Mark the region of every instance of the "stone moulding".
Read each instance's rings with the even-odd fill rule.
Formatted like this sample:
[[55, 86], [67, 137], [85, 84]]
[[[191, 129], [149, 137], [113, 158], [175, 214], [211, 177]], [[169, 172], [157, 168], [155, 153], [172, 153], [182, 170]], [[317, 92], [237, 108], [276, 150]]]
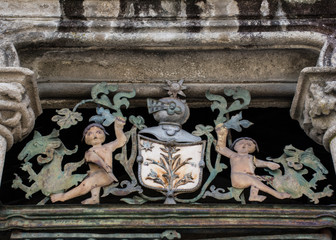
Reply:
[[[40, 92], [41, 102], [44, 108], [59, 108], [67, 106], [72, 101], [86, 97], [94, 84], [103, 81], [117, 83], [126, 90], [132, 84], [137, 89], [138, 105], [145, 106], [144, 101], [140, 101], [146, 97], [159, 97], [161, 92], [148, 88], [147, 83], [153, 86], [162, 84], [165, 79], [173, 80], [184, 78], [191, 90], [187, 92], [190, 98], [196, 98], [191, 102], [199, 104], [205, 99], [200, 99], [199, 92], [209, 90], [220, 90], [226, 87], [234, 87], [244, 84], [251, 93], [254, 99], [253, 106], [262, 107], [274, 106], [289, 107], [295, 91], [295, 86], [299, 73], [303, 67], [315, 65], [320, 51], [327, 37], [321, 33], [303, 32], [271, 32], [257, 33], [215, 32], [190, 34], [173, 32], [169, 33], [169, 38], [153, 29], [146, 33], [129, 34], [105, 33], [82, 33], [62, 33], [56, 34], [42, 33], [34, 39], [35, 43], [49, 45], [65, 43], [67, 46], [84, 47], [89, 51], [86, 55], [73, 48], [64, 49], [60, 46], [54, 46], [45, 50], [44, 57], [36, 59], [36, 65], [31, 67], [38, 76], [37, 82]], [[275, 62], [275, 72], [268, 72], [266, 67], [258, 63], [256, 67], [262, 69], [258, 79], [253, 75], [247, 77], [245, 65], [250, 70], [249, 62], [252, 55], [257, 54], [268, 53]], [[23, 56], [30, 48], [28, 44], [32, 41], [28, 38], [26, 43], [16, 43], [20, 49], [18, 54]], [[138, 51], [142, 50], [146, 57], [141, 58], [141, 67], [134, 68], [135, 59], [139, 58], [138, 54], [131, 54], [133, 50]], [[219, 71], [211, 71], [212, 67], [209, 60], [222, 65], [222, 74], [214, 73]], [[81, 76], [83, 65], [91, 69], [91, 73], [99, 71], [100, 75], [89, 75]], [[222, 59], [242, 55], [243, 52], [249, 60], [243, 59], [229, 62]], [[294, 61], [302, 67], [289, 70], [290, 66], [285, 64]], [[181, 50], [193, 52], [186, 56], [176, 55]], [[304, 51], [309, 52], [310, 59], [303, 62], [299, 59], [305, 59]], [[130, 73], [118, 70], [118, 66], [123, 64]], [[165, 54], [165, 61], [171, 60], [164, 67], [161, 54]], [[108, 55], [112, 59], [120, 59], [120, 62], [116, 61], [107, 62]], [[63, 54], [50, 55], [47, 51], [52, 52], [58, 51]], [[177, 71], [176, 62], [185, 67]], [[290, 57], [291, 50], [297, 51], [295, 57]], [[46, 67], [51, 65], [58, 66], [52, 71]], [[163, 68], [164, 71], [160, 74], [153, 70]], [[193, 64], [200, 67], [194, 72]], [[35, 62], [31, 55], [28, 62]], [[177, 31], [168, 27], [167, 31]], [[282, 67], [286, 71], [281, 75]], [[96, 45], [94, 51], [90, 46]], [[116, 48], [120, 53], [114, 53]], [[282, 56], [289, 56], [284, 60]], [[208, 63], [203, 59], [208, 58]], [[264, 62], [270, 61], [264, 58]], [[81, 62], [85, 60], [91, 63]], [[193, 70], [188, 72], [184, 69]], [[281, 63], [278, 59], [283, 59]]]
[[17, 67], [7, 67], [3, 68], [0, 68], [0, 97], [2, 109], [1, 110], [1, 135], [6, 138], [7, 146], [8, 151], [14, 143], [20, 141], [30, 133], [33, 129], [36, 117], [41, 114], [42, 110], [39, 99], [38, 91], [36, 82], [33, 76], [34, 73], [29, 69]]
[[15, 82], [20, 84], [25, 87], [26, 93], [29, 97], [30, 101], [30, 105], [32, 108], [36, 117], [40, 115], [42, 113], [42, 109], [40, 104], [39, 93], [36, 81], [34, 78], [34, 72], [29, 69], [20, 67], [4, 67], [0, 68], [0, 82], [3, 83], [11, 83]]
[[[251, 82], [243, 73], [248, 71], [240, 71], [241, 62], [237, 61], [234, 71], [237, 76], [234, 80], [224, 73], [221, 77], [215, 78], [211, 76], [211, 71], [200, 74], [185, 74], [184, 79], [188, 82], [197, 84], [204, 89], [208, 83], [213, 85], [220, 84], [246, 85], [252, 93], [254, 101], [252, 105], [258, 107], [289, 107], [295, 91], [295, 84], [300, 71], [303, 67], [315, 65], [320, 54], [321, 64], [330, 56], [321, 51], [324, 45], [327, 52], [332, 51], [333, 47], [326, 43], [330, 31], [327, 22], [331, 20], [324, 19], [326, 24], [316, 28], [314, 24], [306, 19], [290, 19], [291, 25], [291, 31], [276, 31], [279, 26], [286, 27], [285, 23], [276, 19], [271, 20], [261, 19], [252, 20], [248, 19], [237, 21], [234, 17], [216, 18], [201, 18], [196, 21], [184, 18], [172, 19], [167, 17], [147, 18], [111, 18], [93, 17], [83, 21], [86, 30], [67, 29], [60, 32], [58, 15], [53, 18], [42, 17], [43, 21], [33, 18], [23, 21], [14, 17], [10, 21], [3, 16], [3, 21], [7, 31], [3, 35], [3, 42], [11, 43], [17, 51], [17, 58], [20, 58], [22, 66], [28, 67], [36, 73], [42, 106], [46, 108], [59, 108], [64, 107], [70, 103], [87, 96], [90, 87], [95, 83], [103, 81], [108, 81], [127, 85], [131, 83], [147, 84], [146, 79], [150, 79], [159, 83], [165, 79], [174, 80], [183, 78], [174, 71], [179, 68], [174, 67], [165, 75], [150, 71], [143, 66], [136, 71], [126, 64], [134, 74], [127, 79], [127, 74], [122, 75], [119, 69], [106, 71], [119, 63], [107, 63], [103, 62], [103, 66], [98, 66], [106, 56], [102, 55], [95, 60], [90, 54], [92, 72], [98, 72], [102, 74], [91, 78], [79, 77], [75, 74], [83, 71], [76, 66], [81, 66], [80, 62], [75, 59], [65, 59], [65, 64], [61, 65], [48, 75], [48, 70], [40, 67], [44, 64], [45, 66], [54, 65], [49, 60], [54, 59], [52, 55], [48, 61], [48, 51], [53, 52], [67, 53], [72, 56], [76, 48], [95, 49], [95, 54], [101, 52], [105, 53], [112, 49], [121, 51], [120, 55], [110, 55], [117, 59], [121, 56], [126, 55], [131, 59], [137, 55], [127, 55], [127, 50], [144, 50], [158, 53], [160, 51], [173, 52], [193, 50], [199, 52], [217, 50], [221, 51], [232, 50], [236, 51], [234, 56], [239, 56], [243, 52], [259, 51], [271, 52], [277, 50], [287, 51], [277, 56], [286, 55], [293, 49], [311, 52], [311, 61], [301, 65], [299, 70], [271, 76], [263, 72], [259, 73], [260, 81]], [[272, 69], [289, 69], [284, 64], [294, 61], [298, 66], [298, 59], [302, 59], [305, 55], [301, 53], [301, 57], [279, 60]], [[33, 53], [36, 49], [38, 53], [36, 58], [24, 56], [24, 51]], [[180, 66], [196, 56], [191, 55], [189, 59], [185, 57], [180, 58]], [[188, 28], [195, 27], [201, 28], [200, 32], [188, 32]], [[74, 68], [74, 74], [64, 74], [69, 67]], [[268, 31], [254, 31], [255, 26], [260, 26]], [[217, 57], [217, 63], [225, 65], [222, 57]], [[139, 79], [143, 68], [145, 73], [143, 79]], [[238, 25], [243, 26], [245, 31], [238, 31]], [[256, 68], [268, 69], [260, 64]], [[196, 99], [197, 104], [201, 103], [203, 99]], [[43, 58], [39, 55], [39, 51], [43, 51]], [[89, 59], [83, 54], [82, 60]], [[260, 92], [261, 86], [266, 90]], [[261, 62], [272, 62], [267, 59]], [[183, 66], [188, 70], [190, 65]], [[35, 66], [27, 66], [33, 62]], [[232, 66], [227, 70], [232, 72]], [[159, 97], [155, 95], [150, 91], [153, 97]], [[152, 61], [158, 60], [153, 56]], [[203, 55], [198, 59], [205, 59]], [[56, 63], [63, 61], [57, 59]], [[162, 65], [157, 64], [157, 69]], [[146, 62], [143, 58], [140, 62]], [[207, 65], [202, 70], [207, 69]], [[217, 85], [212, 88], [217, 89]], [[276, 27], [271, 29], [267, 27]]]
[[[332, 134], [334, 121], [333, 120], [334, 108], [330, 105], [333, 101], [333, 96], [332, 91], [327, 93], [325, 90], [327, 82], [331, 82], [335, 81], [336, 72], [336, 68], [332, 67], [310, 67], [302, 70], [298, 82], [295, 95], [292, 104], [290, 111], [291, 117], [299, 122], [301, 127], [311, 139], [324, 146], [326, 150], [330, 151], [330, 142], [335, 135], [335, 133]], [[316, 91], [312, 89], [317, 87], [322, 88]], [[327, 101], [323, 105], [323, 101]], [[317, 94], [323, 94], [320, 96]], [[319, 112], [314, 113], [315, 111]]]
[[266, 206], [268, 205], [241, 206], [226, 204], [225, 206], [219, 205], [186, 206], [182, 205], [171, 207], [162, 205], [152, 206], [132, 206], [122, 207], [114, 205], [88, 206], [87, 207], [70, 205], [52, 206], [2, 206], [0, 213], [0, 231], [16, 229], [27, 230], [61, 230], [65, 229], [69, 230], [110, 229], [138, 229], [151, 228], [155, 229], [162, 228], [166, 229], [197, 228], [264, 228], [309, 229], [336, 228], [336, 206], [319, 206], [295, 207], [291, 205], [278, 205]]
[[36, 81], [33, 76], [35, 74], [30, 70], [25, 68], [15, 67], [7, 67], [3, 68], [0, 68], [0, 107], [1, 105], [0, 114], [0, 184], [1, 181], [5, 158], [5, 154], [12, 146], [16, 142], [20, 141], [30, 133], [34, 126], [36, 117], [41, 114], [42, 111], [40, 103]]

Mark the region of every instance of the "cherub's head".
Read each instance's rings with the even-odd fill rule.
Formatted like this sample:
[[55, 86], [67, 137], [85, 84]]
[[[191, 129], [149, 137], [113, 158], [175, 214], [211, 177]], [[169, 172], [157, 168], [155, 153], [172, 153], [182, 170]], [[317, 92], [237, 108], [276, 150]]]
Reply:
[[230, 147], [231, 149], [236, 151], [238, 153], [252, 153], [256, 151], [256, 150], [259, 151], [259, 149], [257, 143], [254, 139], [247, 137], [243, 137], [235, 140]]
[[106, 137], [108, 134], [105, 129], [102, 125], [96, 123], [92, 123], [85, 128], [83, 132], [83, 136], [85, 139], [85, 143], [92, 146], [101, 144], [105, 141]]

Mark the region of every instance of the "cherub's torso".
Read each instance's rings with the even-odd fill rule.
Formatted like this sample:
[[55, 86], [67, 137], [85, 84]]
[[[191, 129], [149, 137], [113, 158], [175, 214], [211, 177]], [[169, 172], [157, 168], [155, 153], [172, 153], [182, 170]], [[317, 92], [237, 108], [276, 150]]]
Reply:
[[[101, 146], [94, 146], [90, 148], [90, 149], [86, 151], [85, 156], [86, 161], [89, 162], [93, 160], [101, 159], [108, 165], [112, 168], [112, 152], [108, 147], [104, 145], [99, 145]], [[102, 168], [96, 164], [90, 163], [89, 164], [90, 170], [103, 170], [103, 168]]]
[[248, 154], [238, 154], [238, 153], [231, 156], [230, 160], [231, 170], [231, 174], [234, 173], [243, 173], [254, 174], [255, 167], [253, 163], [253, 156]]

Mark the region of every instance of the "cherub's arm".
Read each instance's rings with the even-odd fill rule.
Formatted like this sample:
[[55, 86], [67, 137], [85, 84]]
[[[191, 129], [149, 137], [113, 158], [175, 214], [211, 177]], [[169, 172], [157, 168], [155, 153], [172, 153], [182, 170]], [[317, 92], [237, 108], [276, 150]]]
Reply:
[[266, 167], [272, 169], [270, 170], [274, 170], [280, 168], [280, 165], [276, 163], [262, 160], [260, 160], [254, 157], [254, 163], [256, 167]]
[[117, 117], [114, 123], [115, 132], [116, 138], [115, 140], [109, 143], [105, 144], [106, 147], [110, 149], [111, 153], [112, 152], [116, 149], [121, 147], [125, 144], [127, 139], [123, 131], [123, 128], [125, 124], [125, 120], [123, 118], [119, 117]]
[[228, 129], [222, 123], [216, 126], [217, 140], [216, 151], [221, 154], [229, 158], [230, 158], [234, 155], [236, 155], [236, 153], [228, 148], [226, 145], [226, 142], [228, 133]]
[[85, 154], [85, 161], [89, 163], [93, 163], [101, 167], [107, 172], [109, 173], [112, 172], [112, 168], [107, 164], [99, 154], [97, 151], [93, 150], [88, 150]]

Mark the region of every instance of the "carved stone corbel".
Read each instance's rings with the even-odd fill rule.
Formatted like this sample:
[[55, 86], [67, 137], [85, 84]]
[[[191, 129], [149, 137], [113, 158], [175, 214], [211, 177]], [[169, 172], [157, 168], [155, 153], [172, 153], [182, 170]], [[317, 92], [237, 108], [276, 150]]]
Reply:
[[6, 67], [4, 68], [0, 68], [0, 184], [4, 165], [5, 154], [12, 146], [16, 142], [20, 141], [30, 133], [33, 129], [36, 117], [42, 112], [36, 83], [33, 77], [33, 72], [29, 69], [17, 67]]
[[336, 68], [332, 67], [313, 67], [309, 68], [306, 68], [301, 72], [290, 112], [292, 118], [298, 120], [301, 127], [309, 137], [319, 144], [323, 145], [327, 151], [331, 152], [333, 159], [335, 170], [336, 168], [336, 91]]

